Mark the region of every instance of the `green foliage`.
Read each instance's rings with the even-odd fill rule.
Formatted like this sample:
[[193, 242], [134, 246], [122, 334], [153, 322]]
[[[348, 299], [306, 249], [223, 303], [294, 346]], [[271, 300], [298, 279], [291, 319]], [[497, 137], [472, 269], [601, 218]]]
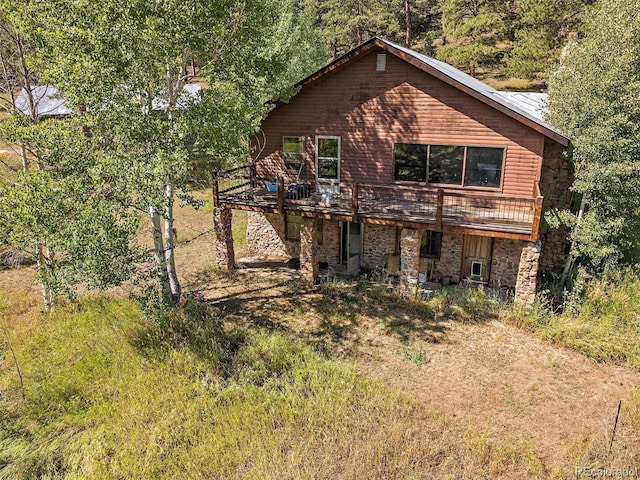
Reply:
[[637, 313], [640, 309], [640, 278], [637, 271], [628, 270], [611, 274], [605, 278], [587, 283], [582, 279], [576, 282], [573, 289], [565, 297], [564, 309], [562, 313], [554, 313], [540, 305], [531, 310], [525, 310], [514, 307], [508, 318], [514, 322], [534, 332], [545, 339], [568, 346], [597, 361], [620, 363], [640, 368], [640, 320]]
[[512, 27], [515, 42], [513, 48], [504, 59], [507, 73], [518, 77], [536, 79], [545, 79], [552, 65], [557, 64], [561, 48], [566, 42], [569, 35], [577, 33], [581, 26], [581, 15], [586, 5], [593, 2], [582, 0], [515, 0], [514, 5], [516, 19]]
[[315, 25], [322, 34], [326, 45], [332, 57], [336, 58], [363, 42], [374, 36], [379, 35], [395, 39], [400, 33], [400, 25], [398, 19], [403, 3], [397, 0], [374, 1], [370, 0], [350, 0], [346, 1], [326, 0], [301, 0], [301, 4], [305, 10], [315, 16]]
[[496, 43], [502, 36], [504, 28], [501, 9], [505, 6], [500, 2], [471, 0], [445, 0], [442, 5], [442, 23], [444, 35], [450, 40], [437, 51], [437, 57], [465, 70], [474, 75], [476, 68], [489, 61], [497, 54], [498, 50]]
[[560, 68], [553, 76], [550, 83], [551, 121], [573, 140], [573, 159], [576, 166], [576, 179], [573, 189], [584, 196], [587, 208], [584, 217], [573, 231], [574, 255], [587, 259], [593, 267], [599, 267], [608, 262], [634, 263], [640, 259], [640, 198], [637, 194], [640, 189], [640, 108], [637, 95], [640, 84], [640, 24], [639, 18], [640, 2], [632, 0], [618, 0], [600, 3], [585, 23], [585, 38], [570, 44]]

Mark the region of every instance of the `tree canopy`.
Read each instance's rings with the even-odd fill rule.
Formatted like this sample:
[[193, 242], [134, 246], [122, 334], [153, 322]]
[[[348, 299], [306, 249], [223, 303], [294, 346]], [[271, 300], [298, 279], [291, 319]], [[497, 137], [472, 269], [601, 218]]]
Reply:
[[[575, 243], [574, 255], [587, 259], [592, 265], [599, 266], [606, 261], [637, 262], [640, 258], [640, 164], [640, 103], [637, 98], [640, 87], [640, 0], [614, 0], [599, 3], [585, 24], [585, 37], [569, 45], [564, 53], [560, 69], [550, 79], [550, 120], [572, 139], [574, 147], [572, 156], [576, 170], [575, 192], [583, 196], [586, 208], [583, 218], [574, 228], [573, 239]], [[574, 225], [578, 221], [566, 211], [564, 219]]]

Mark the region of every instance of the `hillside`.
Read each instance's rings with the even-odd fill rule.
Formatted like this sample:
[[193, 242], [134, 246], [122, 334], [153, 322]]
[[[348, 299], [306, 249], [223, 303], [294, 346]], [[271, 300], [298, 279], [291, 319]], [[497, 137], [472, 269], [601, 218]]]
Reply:
[[[18, 378], [5, 341], [0, 374], [0, 478], [176, 478], [418, 478], [572, 478], [575, 466], [635, 467], [640, 460], [637, 430], [640, 425], [640, 373], [622, 364], [596, 362], [563, 346], [554, 346], [512, 325], [534, 317], [514, 316], [513, 310], [479, 291], [446, 289], [427, 300], [402, 300], [382, 282], [329, 280], [320, 290], [308, 289], [298, 281], [298, 272], [282, 265], [249, 262], [232, 277], [217, 272], [202, 253], [210, 248], [211, 236], [205, 235], [181, 245], [178, 256], [189, 288], [203, 291], [206, 305], [191, 303], [173, 315], [146, 319], [137, 304], [122, 297], [125, 291], [113, 291], [107, 296], [90, 296], [48, 315], [41, 313], [37, 288], [31, 286], [33, 272], [28, 268], [0, 271], [1, 312], [24, 376], [26, 400], [21, 400]], [[184, 207], [180, 233], [205, 227], [209, 213]], [[624, 401], [611, 455], [607, 450], [619, 399]], [[236, 234], [242, 235], [242, 216], [237, 215]], [[627, 297], [626, 310], [636, 301]], [[620, 302], [616, 316], [622, 322]]]

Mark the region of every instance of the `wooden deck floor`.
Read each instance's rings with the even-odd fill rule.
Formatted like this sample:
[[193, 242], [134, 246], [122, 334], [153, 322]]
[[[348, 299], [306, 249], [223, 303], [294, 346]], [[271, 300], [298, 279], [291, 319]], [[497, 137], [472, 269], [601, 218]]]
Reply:
[[[441, 208], [441, 226], [443, 230], [477, 230], [479, 234], [493, 232], [502, 233], [504, 237], [524, 239], [532, 234], [532, 227], [535, 220], [535, 214], [532, 201], [528, 199], [501, 199], [497, 197], [484, 198], [480, 195], [468, 196], [458, 194], [443, 198]], [[367, 223], [374, 223], [421, 226], [434, 228], [438, 220], [438, 208], [437, 197], [432, 194], [423, 198], [397, 198], [387, 195], [378, 196], [367, 193], [358, 194], [357, 207], [357, 220]], [[353, 219], [354, 202], [351, 194], [333, 195], [331, 203], [323, 202], [319, 195], [315, 194], [303, 199], [283, 198], [282, 207], [286, 213], [349, 220]], [[271, 192], [264, 188], [250, 188], [238, 193], [227, 193], [218, 195], [220, 204], [230, 208], [275, 212], [279, 209], [277, 192]]]

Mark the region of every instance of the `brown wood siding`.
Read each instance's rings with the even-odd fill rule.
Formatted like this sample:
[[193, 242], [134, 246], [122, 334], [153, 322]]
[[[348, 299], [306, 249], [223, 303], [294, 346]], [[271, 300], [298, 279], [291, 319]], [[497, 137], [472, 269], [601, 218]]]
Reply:
[[261, 151], [258, 156], [258, 173], [266, 176], [281, 171], [282, 160], [281, 153], [283, 135], [306, 136], [306, 167], [301, 179], [314, 179], [314, 146], [316, 135], [336, 135], [341, 137], [341, 181], [375, 184], [393, 184], [393, 143], [400, 143], [490, 146], [498, 146], [507, 148], [502, 194], [513, 196], [532, 196], [539, 175], [544, 143], [543, 135], [388, 53], [386, 72], [376, 72], [376, 55], [380, 51], [374, 51], [294, 96], [288, 104], [282, 104], [272, 111], [262, 124], [262, 133], [258, 135]]

